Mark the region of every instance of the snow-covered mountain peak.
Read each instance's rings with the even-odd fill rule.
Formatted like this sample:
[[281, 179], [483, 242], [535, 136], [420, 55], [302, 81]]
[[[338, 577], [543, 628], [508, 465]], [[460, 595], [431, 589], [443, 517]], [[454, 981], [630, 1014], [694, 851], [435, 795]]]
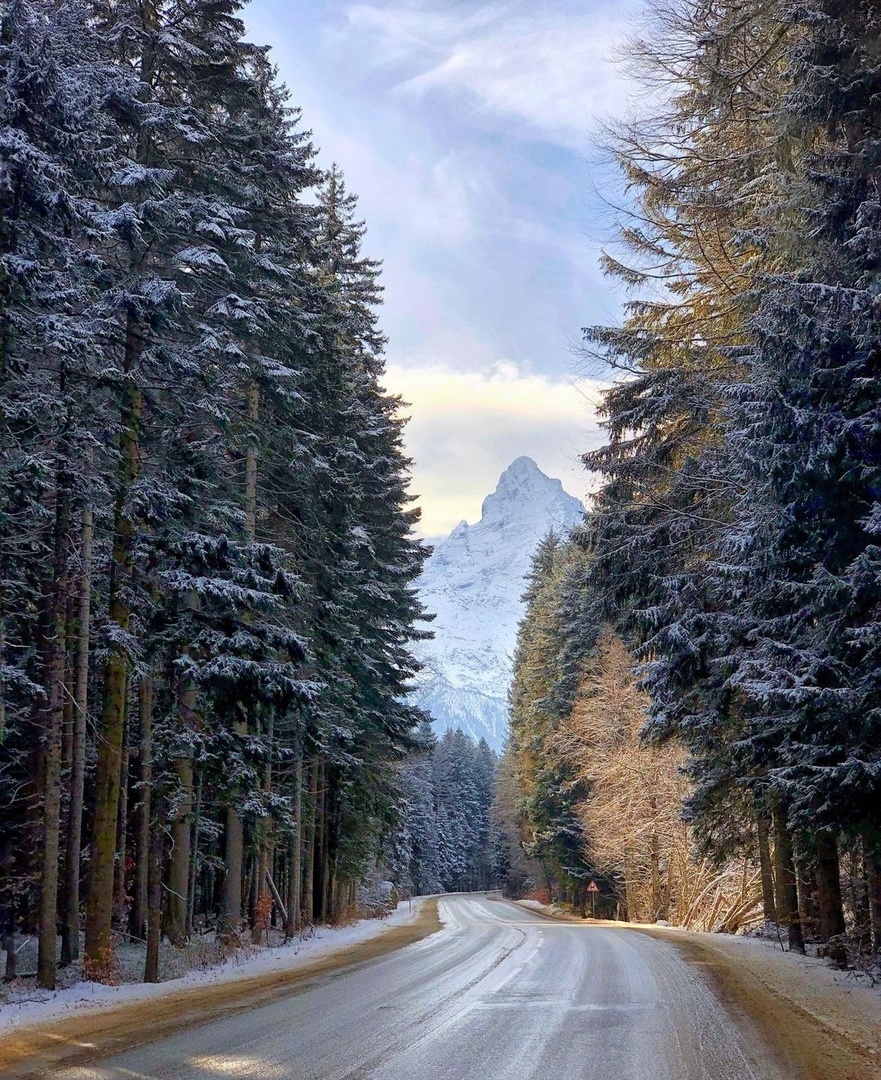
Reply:
[[481, 524], [488, 525], [499, 522], [514, 523], [526, 518], [532, 520], [539, 519], [545, 523], [545, 531], [553, 525], [555, 514], [559, 514], [562, 503], [567, 509], [561, 513], [567, 523], [561, 527], [569, 527], [567, 510], [574, 500], [565, 493], [560, 480], [546, 476], [531, 458], [521, 455], [501, 475], [495, 491], [483, 500], [481, 515]]
[[419, 655], [425, 667], [420, 683], [419, 703], [434, 716], [438, 729], [459, 726], [500, 749], [506, 735], [507, 693], [517, 628], [522, 612], [522, 594], [532, 555], [540, 540], [552, 529], [564, 533], [583, 518], [583, 503], [566, 493], [560, 481], [546, 476], [532, 459], [520, 456], [502, 473], [495, 491], [483, 501], [481, 519], [472, 526], [463, 520], [435, 548], [427, 562], [420, 582], [420, 596], [427, 610], [437, 615], [431, 626], [435, 639], [420, 644]]

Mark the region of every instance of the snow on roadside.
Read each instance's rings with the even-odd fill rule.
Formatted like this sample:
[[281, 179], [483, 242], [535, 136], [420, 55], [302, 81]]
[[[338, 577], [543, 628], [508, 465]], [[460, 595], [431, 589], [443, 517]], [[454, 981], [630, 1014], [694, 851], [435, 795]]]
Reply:
[[544, 914], [556, 917], [562, 916], [567, 917], [574, 917], [572, 912], [559, 907], [555, 904], [548, 905], [536, 900], [530, 899], [521, 899], [514, 902], [521, 906], [538, 911]]
[[837, 969], [823, 958], [784, 951], [775, 939], [751, 934], [735, 935], [692, 931], [677, 927], [575, 919], [567, 913], [536, 901], [522, 900], [517, 904], [548, 915], [567, 916], [586, 928], [593, 926], [649, 933], [675, 945], [679, 941], [705, 947], [704, 956], [711, 953], [718, 962], [746, 977], [752, 986], [756, 1009], [761, 1008], [762, 993], [786, 1004], [796, 1028], [803, 1028], [808, 1040], [824, 1029], [843, 1040], [845, 1046], [857, 1047], [865, 1060], [872, 1061], [872, 1073], [847, 1073], [855, 1079], [869, 1080], [869, 1076], [881, 1079], [881, 985], [856, 971]]
[[749, 935], [694, 933], [682, 931], [749, 968], [752, 974], [810, 1014], [820, 1016], [843, 1033], [852, 1033], [853, 1021], [859, 1020], [878, 1034], [881, 1030], [881, 987], [855, 971], [836, 968], [826, 959], [785, 951], [772, 939]]
[[394, 927], [405, 925], [416, 919], [427, 898], [419, 897], [409, 901], [401, 901], [397, 909], [383, 919], [364, 919], [343, 927], [317, 927], [311, 935], [286, 946], [266, 948], [203, 970], [192, 971], [181, 977], [154, 984], [133, 983], [111, 986], [88, 982], [80, 982], [57, 992], [31, 990], [23, 999], [6, 1001], [0, 1008], [0, 1038], [19, 1028], [66, 1018], [80, 1011], [90, 1011], [147, 1000], [180, 990], [235, 981], [277, 971], [292, 970], [313, 960], [380, 935]]

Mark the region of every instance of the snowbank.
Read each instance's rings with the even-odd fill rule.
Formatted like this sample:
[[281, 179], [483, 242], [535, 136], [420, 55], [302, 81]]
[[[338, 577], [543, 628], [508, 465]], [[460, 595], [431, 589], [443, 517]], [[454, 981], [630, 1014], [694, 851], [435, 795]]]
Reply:
[[13, 997], [0, 1007], [0, 1037], [19, 1028], [65, 1018], [80, 1013], [153, 999], [181, 989], [232, 982], [271, 972], [294, 969], [322, 956], [339, 951], [415, 920], [427, 898], [419, 897], [399, 904], [396, 910], [383, 919], [364, 919], [343, 927], [318, 927], [310, 934], [286, 946], [259, 949], [251, 948], [247, 953], [205, 970], [192, 971], [181, 977], [154, 984], [130, 983], [118, 986], [81, 982], [55, 992], [30, 990]]

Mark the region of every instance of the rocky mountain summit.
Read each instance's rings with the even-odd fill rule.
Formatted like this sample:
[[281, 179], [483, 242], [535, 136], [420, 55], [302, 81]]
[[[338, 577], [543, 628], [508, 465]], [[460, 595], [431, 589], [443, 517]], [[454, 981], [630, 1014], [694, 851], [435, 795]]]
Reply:
[[437, 732], [458, 726], [477, 739], [483, 737], [499, 751], [507, 734], [507, 696], [526, 575], [537, 544], [550, 529], [563, 533], [582, 520], [583, 504], [564, 490], [560, 481], [546, 476], [531, 458], [519, 456], [502, 474], [495, 491], [484, 500], [480, 520], [473, 525], [461, 521], [446, 539], [436, 545], [420, 579], [420, 594], [427, 611], [436, 613], [433, 640], [420, 643], [417, 654], [425, 665], [416, 697], [417, 703], [432, 715]]

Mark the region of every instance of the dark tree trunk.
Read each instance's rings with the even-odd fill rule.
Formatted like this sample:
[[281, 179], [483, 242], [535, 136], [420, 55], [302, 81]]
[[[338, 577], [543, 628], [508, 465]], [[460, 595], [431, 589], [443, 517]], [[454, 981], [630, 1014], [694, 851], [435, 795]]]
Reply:
[[[241, 925], [242, 909], [242, 889], [244, 849], [244, 833], [243, 824], [236, 805], [232, 802], [226, 807], [225, 872], [222, 885], [219, 927], [222, 934], [238, 934]], [[246, 730], [244, 722], [237, 722], [236, 728], [240, 735]]]
[[867, 881], [873, 942], [873, 947], [876, 952], [881, 953], [881, 842], [873, 846], [867, 841], [866, 848]]
[[784, 808], [779, 801], [775, 805], [773, 813], [778, 877], [778, 916], [787, 929], [789, 950], [805, 954], [798, 899], [797, 883], [791, 838]]
[[813, 937], [818, 935], [819, 929], [819, 911], [817, 899], [817, 887], [812, 849], [807, 851], [802, 842], [795, 850], [794, 856], [796, 869], [799, 909], [801, 917], [802, 931], [803, 937]]
[[45, 701], [41, 718], [44, 733], [43, 824], [41, 887], [37, 975], [37, 983], [42, 988], [55, 990], [57, 962], [58, 884], [60, 867], [62, 740], [64, 712], [64, 689], [66, 672], [65, 645], [67, 603], [69, 507], [65, 481], [59, 477], [56, 498], [53, 574], [47, 605], [44, 648], [44, 685]]
[[829, 831], [820, 831], [813, 837], [816, 856], [816, 879], [820, 937], [825, 941], [834, 936], [845, 933], [845, 925], [840, 878], [838, 847], [834, 837]]
[[[268, 878], [271, 871], [273, 852], [272, 846], [273, 840], [272, 822], [270, 815], [265, 815], [260, 821], [257, 828], [257, 870], [256, 905], [260, 922], [257, 929], [259, 935], [265, 934], [265, 943], [269, 944], [268, 933], [272, 901]], [[274, 723], [271, 714], [267, 722], [265, 734], [268, 746], [268, 757], [265, 767], [263, 781], [263, 790], [267, 795], [271, 794], [273, 781], [272, 766], [274, 739]]]
[[326, 858], [327, 816], [325, 811], [326, 801], [326, 774], [323, 760], [318, 758], [316, 769], [316, 808], [314, 833], [313, 880], [313, 910], [316, 921], [321, 922], [326, 921]]
[[14, 913], [12, 908], [10, 908], [9, 923], [3, 930], [2, 935], [2, 946], [6, 954], [4, 976], [7, 981], [13, 981], [17, 976], [17, 955], [15, 945], [15, 932]]
[[296, 827], [290, 840], [287, 891], [287, 917], [285, 929], [285, 938], [291, 938], [299, 930], [301, 921], [302, 881], [302, 791], [303, 775], [302, 752], [298, 749], [294, 775], [294, 816]]
[[123, 737], [126, 711], [129, 658], [121, 641], [129, 634], [131, 615], [128, 593], [132, 575], [132, 546], [134, 538], [134, 523], [128, 515], [128, 496], [140, 472], [140, 430], [143, 396], [132, 373], [142, 346], [142, 329], [131, 314], [127, 322], [125, 371], [127, 378], [121, 421], [122, 434], [114, 515], [114, 535], [111, 562], [108, 619], [118, 638], [111, 641], [104, 671], [104, 692], [95, 779], [94, 814], [86, 924], [85, 958], [99, 971], [112, 957], [113, 894]]
[[126, 747], [122, 754], [120, 777], [120, 794], [117, 839], [117, 850], [119, 854], [115, 866], [114, 893], [114, 926], [124, 930], [127, 925], [127, 901], [125, 876], [126, 870], [129, 794], [129, 753]]
[[175, 946], [185, 946], [188, 936], [187, 927], [188, 897], [190, 869], [193, 795], [193, 766], [191, 758], [179, 758], [174, 763], [178, 784], [171, 824], [171, 845], [168, 874], [168, 893], [164, 917], [166, 934]]
[[92, 588], [93, 510], [87, 505], [83, 510], [81, 534], [79, 594], [78, 605], [74, 686], [74, 699], [75, 703], [71, 755], [69, 812], [67, 826], [65, 898], [66, 905], [62, 931], [62, 963], [69, 964], [79, 958], [81, 851], [87, 729], [91, 594]]
[[147, 945], [144, 976], [144, 983], [155, 983], [159, 981], [159, 965], [162, 919], [162, 873], [163, 851], [163, 821], [157, 818], [152, 824], [149, 846], [147, 897], [148, 908], [147, 925]]
[[192, 934], [195, 918], [195, 909], [198, 874], [202, 803], [202, 775], [200, 770], [196, 784], [195, 801], [193, 817], [189, 875], [187, 920], [186, 929], [188, 937]]
[[308, 926], [315, 922], [314, 888], [314, 865], [316, 822], [316, 805], [318, 774], [317, 758], [313, 758], [308, 767], [309, 794], [306, 802], [303, 825], [302, 903], [303, 920]]
[[16, 897], [12, 890], [11, 879], [14, 860], [11, 838], [0, 833], [0, 896], [0, 949], [5, 952], [5, 978], [12, 981], [17, 975], [17, 957], [15, 949], [16, 911]]
[[[5, 666], [6, 648], [6, 630], [4, 590], [0, 586], [0, 667]], [[0, 680], [0, 747], [5, 740], [6, 730], [6, 702], [4, 682]], [[0, 583], [5, 578], [5, 563], [0, 559]], [[2, 326], [2, 320], [0, 320], [0, 326]]]
[[759, 809], [756, 820], [763, 904], [763, 916], [766, 922], [777, 923], [777, 918], [774, 891], [774, 874], [770, 846], [769, 833], [770, 823], [765, 812]]
[[133, 902], [130, 924], [132, 934], [139, 939], [145, 939], [147, 934], [148, 910], [148, 883], [150, 854], [152, 787], [152, 675], [148, 673], [140, 678], [138, 686], [138, 706], [139, 724], [137, 820], [135, 843], [135, 876]]

